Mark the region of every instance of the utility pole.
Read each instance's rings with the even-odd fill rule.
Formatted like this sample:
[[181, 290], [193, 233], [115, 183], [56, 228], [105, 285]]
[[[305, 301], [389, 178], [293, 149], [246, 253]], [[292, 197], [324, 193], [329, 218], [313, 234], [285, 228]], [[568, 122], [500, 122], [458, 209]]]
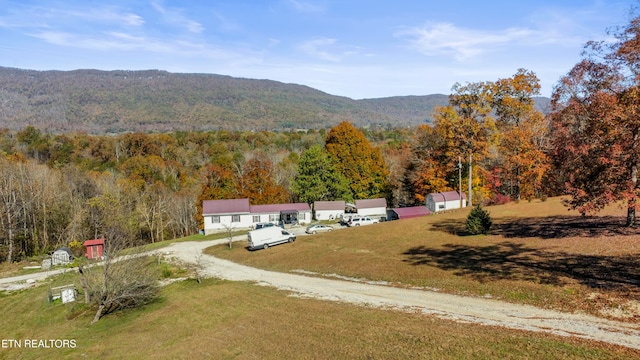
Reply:
[[471, 207], [472, 205], [472, 154], [470, 154], [469, 157], [468, 177], [468, 193], [467, 198], [468, 196], [467, 202], [467, 206]]
[[458, 168], [459, 172], [459, 193], [460, 209], [462, 209], [462, 178], [461, 174], [462, 172], [462, 168], [461, 157], [459, 156]]

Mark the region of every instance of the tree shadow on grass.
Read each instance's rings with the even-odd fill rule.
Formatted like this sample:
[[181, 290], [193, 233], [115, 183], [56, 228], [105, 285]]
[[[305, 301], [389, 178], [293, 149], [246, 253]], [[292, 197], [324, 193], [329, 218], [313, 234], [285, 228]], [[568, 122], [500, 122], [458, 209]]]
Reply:
[[[590, 217], [576, 216], [549, 216], [547, 217], [521, 217], [495, 218], [490, 234], [503, 236], [507, 238], [531, 238], [552, 239], [574, 237], [600, 237], [626, 235], [640, 235], [640, 228], [625, 227], [626, 217], [606, 216], [594, 216]], [[446, 219], [432, 224], [432, 229], [460, 236], [470, 235], [466, 229], [466, 219]]]
[[640, 294], [640, 255], [616, 256], [604, 256], [571, 254], [563, 252], [550, 252], [509, 242], [503, 242], [498, 244], [486, 246], [476, 246], [456, 244], [447, 244], [442, 248], [414, 247], [403, 253], [407, 256], [404, 261], [416, 266], [434, 266], [454, 273], [460, 276], [469, 276], [480, 282], [486, 282], [500, 280], [521, 280], [558, 286], [564, 285], [571, 279], [587, 286], [594, 288], [628, 292], [632, 294]]
[[[459, 244], [449, 244], [441, 248], [416, 247], [408, 250], [403, 254], [408, 257], [403, 261], [416, 265], [428, 265], [452, 271], [461, 276], [470, 276], [480, 282], [504, 279], [530, 281], [543, 284], [560, 285], [567, 283], [569, 279], [594, 288], [606, 288], [610, 290], [626, 291], [640, 296], [640, 255], [612, 256], [585, 255], [562, 252], [551, 252], [505, 241], [496, 245], [478, 246]], [[501, 235], [505, 238], [526, 238], [557, 239], [576, 237], [591, 238], [602, 237], [604, 242], [609, 236], [623, 236], [640, 235], [640, 228], [624, 227], [626, 218], [613, 216], [549, 216], [547, 217], [514, 217], [494, 219], [494, 224], [491, 231], [492, 235]], [[433, 224], [432, 229], [466, 237], [465, 220], [446, 220]]]

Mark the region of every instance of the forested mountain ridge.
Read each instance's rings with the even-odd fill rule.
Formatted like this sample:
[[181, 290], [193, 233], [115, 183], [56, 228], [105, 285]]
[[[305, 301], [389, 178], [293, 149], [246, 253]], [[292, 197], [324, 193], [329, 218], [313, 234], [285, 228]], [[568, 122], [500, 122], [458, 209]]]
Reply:
[[89, 133], [154, 132], [208, 130], [266, 130], [275, 131], [299, 128], [327, 129], [347, 119], [358, 127], [380, 126], [392, 128], [417, 125], [430, 121], [435, 106], [447, 104], [448, 96], [440, 94], [421, 96], [403, 96], [375, 99], [355, 100], [345, 97], [336, 96], [305, 86], [274, 81], [238, 78], [223, 75], [174, 73], [158, 70], [130, 71], [123, 70], [111, 71], [89, 70], [59, 71], [39, 71], [0, 67], [0, 127], [16, 130], [29, 125], [52, 132], [82, 131]]
[[210, 74], [180, 74], [157, 70], [135, 71], [109, 71], [87, 70], [61, 71], [35, 71], [0, 67], [0, 122], [10, 129], [19, 129], [29, 125], [55, 132], [61, 132], [78, 130], [93, 133], [123, 132], [127, 131], [158, 132], [181, 130], [279, 130], [291, 128], [329, 128], [346, 119], [361, 127], [375, 125], [392, 127], [414, 125], [428, 121], [434, 106], [446, 103], [446, 95], [433, 95], [417, 97], [408, 102], [385, 100], [384, 104], [376, 100], [356, 100], [327, 94], [306, 86], [263, 80], [246, 79]]

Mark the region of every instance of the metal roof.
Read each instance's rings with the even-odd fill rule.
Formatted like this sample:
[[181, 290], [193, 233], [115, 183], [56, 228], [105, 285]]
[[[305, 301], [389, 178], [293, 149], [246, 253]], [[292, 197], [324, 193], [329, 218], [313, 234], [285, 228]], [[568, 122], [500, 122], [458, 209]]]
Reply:
[[250, 212], [249, 198], [244, 198], [242, 199], [235, 199], [213, 200], [203, 200], [203, 215], [220, 214], [246, 214]]
[[[460, 200], [460, 193], [457, 191], [450, 191], [446, 192], [432, 193], [427, 196], [431, 196], [434, 202], [445, 202], [449, 201]], [[462, 199], [466, 199], [466, 197], [465, 193], [462, 193]]]
[[105, 239], [103, 238], [99, 238], [101, 239], [86, 240], [83, 245], [85, 246], [100, 245], [104, 245]]
[[250, 211], [252, 214], [267, 213], [275, 213], [297, 211], [310, 211], [309, 204], [305, 203], [289, 203], [285, 204], [278, 204], [256, 205], [250, 205]]
[[378, 198], [374, 199], [364, 199], [356, 200], [355, 202], [356, 206], [358, 209], [379, 208], [385, 208], [386, 210], [387, 204], [386, 199], [384, 198]]
[[342, 210], [344, 211], [346, 205], [345, 201], [318, 201], [314, 202], [314, 209], [317, 210]]
[[415, 206], [413, 207], [395, 208], [392, 210], [398, 214], [399, 219], [404, 219], [423, 216], [429, 215], [432, 213], [424, 206]]

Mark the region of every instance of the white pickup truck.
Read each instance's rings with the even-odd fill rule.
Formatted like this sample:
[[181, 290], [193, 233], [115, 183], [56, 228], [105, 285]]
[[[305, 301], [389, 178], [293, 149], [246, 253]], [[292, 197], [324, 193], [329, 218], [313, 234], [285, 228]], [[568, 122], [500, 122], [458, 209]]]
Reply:
[[369, 225], [373, 224], [378, 223], [378, 220], [367, 216], [354, 216], [347, 222], [347, 226], [352, 227], [354, 226]]
[[248, 248], [251, 250], [262, 249], [266, 249], [270, 246], [288, 242], [292, 242], [296, 240], [296, 235], [289, 232], [279, 227], [271, 226], [249, 231], [248, 236]]

